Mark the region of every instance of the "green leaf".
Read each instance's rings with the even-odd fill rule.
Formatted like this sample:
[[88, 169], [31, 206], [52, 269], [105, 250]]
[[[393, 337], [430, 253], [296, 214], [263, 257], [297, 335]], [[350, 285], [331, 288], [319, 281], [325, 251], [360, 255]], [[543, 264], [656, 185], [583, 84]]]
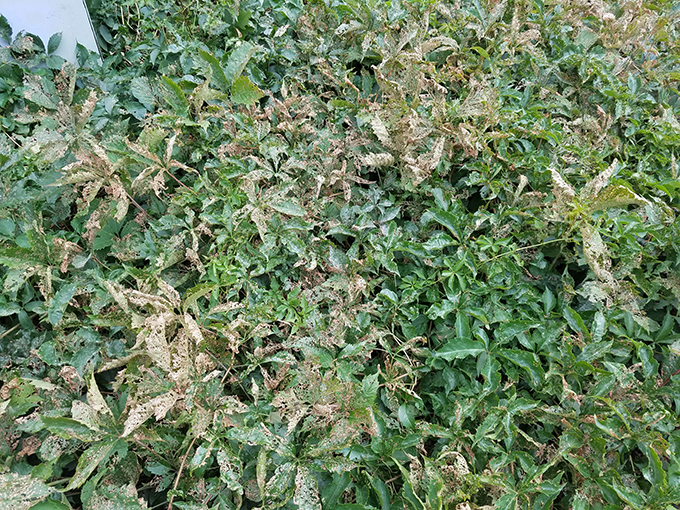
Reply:
[[63, 286], [54, 296], [50, 302], [48, 310], [48, 319], [52, 325], [56, 325], [62, 318], [65, 310], [75, 291], [76, 287], [76, 283], [70, 283]]
[[153, 112], [155, 107], [155, 97], [151, 88], [148, 78], [144, 77], [136, 77], [131, 80], [130, 87], [130, 91], [135, 98], [145, 107], [148, 112]]
[[525, 369], [531, 376], [533, 384], [536, 386], [540, 385], [543, 381], [545, 377], [545, 373], [537, 356], [533, 353], [519, 350], [503, 349], [498, 352], [499, 355], [504, 357], [510, 361]]
[[104, 468], [106, 462], [113, 451], [118, 448], [120, 442], [124, 443], [124, 439], [119, 439], [115, 438], [108, 438], [91, 446], [81, 454], [77, 464], [76, 471], [65, 489], [67, 491], [77, 488], [83, 485], [94, 471], [99, 467]]
[[289, 201], [284, 201], [276, 204], [268, 204], [270, 207], [279, 212], [291, 216], [302, 217], [307, 214], [304, 208], [297, 204], [293, 202]]
[[379, 384], [378, 379], [380, 374], [377, 373], [366, 376], [362, 381], [362, 395], [365, 401], [370, 405], [374, 402], [377, 395]]
[[614, 341], [609, 341], [607, 342], [592, 342], [585, 346], [581, 353], [577, 358], [578, 361], [584, 361], [589, 363], [595, 360], [602, 358], [606, 354], [610, 352]]
[[212, 54], [203, 50], [199, 50], [199, 53], [204, 60], [210, 65], [212, 72], [212, 76], [211, 80], [222, 92], [229, 92], [231, 84], [233, 80], [228, 80], [220, 63]]
[[603, 313], [600, 311], [596, 312], [591, 330], [592, 337], [595, 342], [601, 341], [606, 331], [606, 320]]
[[457, 312], [456, 317], [456, 321], [455, 325], [456, 329], [456, 334], [458, 338], [470, 339], [471, 337], [470, 327], [468, 318], [466, 314], [462, 312]]
[[566, 306], [564, 310], [563, 315], [565, 319], [568, 324], [575, 332], [580, 333], [583, 337], [589, 341], [591, 339], [590, 334], [583, 321], [580, 315], [574, 310], [570, 307]]
[[640, 448], [646, 455], [649, 461], [647, 467], [643, 469], [643, 475], [651, 485], [651, 491], [656, 494], [665, 493], [668, 487], [668, 478], [661, 461], [658, 455], [654, 449], [646, 444], [640, 444]]
[[15, 302], [9, 303], [0, 303], [0, 317], [5, 317], [16, 314], [20, 313], [23, 309], [19, 304]]
[[4, 15], [0, 15], [0, 37], [8, 44], [12, 42], [12, 29]]
[[501, 343], [504, 344], [509, 342], [519, 335], [529, 332], [530, 329], [536, 328], [541, 326], [541, 323], [527, 320], [511, 320], [513, 321], [504, 322], [499, 325], [494, 333], [495, 338]]
[[29, 475], [21, 475], [14, 473], [0, 474], [0, 508], [10, 510], [28, 510], [36, 503], [43, 500], [53, 492], [53, 489], [47, 486], [43, 481], [36, 479]]
[[13, 237], [15, 228], [15, 223], [11, 219], [3, 218], [0, 221], [0, 235], [7, 237]]
[[639, 510], [643, 510], [646, 508], [645, 503], [645, 499], [644, 494], [632, 489], [627, 488], [619, 482], [615, 480], [612, 486], [617, 495], [625, 502], [633, 507], [633, 509]]
[[47, 53], [50, 54], [54, 53], [59, 47], [61, 43], [62, 39], [62, 32], [60, 32], [52, 35], [49, 40], [48, 43], [47, 49]]
[[260, 89], [246, 76], [241, 76], [235, 80], [231, 88], [231, 94], [232, 102], [236, 104], [243, 104], [251, 106], [261, 99], [264, 95]]
[[547, 286], [542, 295], [542, 299], [544, 311], [545, 315], [548, 315], [554, 308], [556, 300], [554, 295]]
[[448, 342], [434, 354], [435, 357], [442, 358], [448, 361], [459, 358], [464, 358], [470, 356], [475, 356], [487, 350], [483, 342], [473, 340], [464, 338], [458, 338]]
[[161, 76], [167, 92], [164, 97], [164, 98], [174, 111], [178, 115], [182, 117], [188, 117], [189, 111], [189, 103], [184, 93], [178, 85], [172, 80], [166, 76]]
[[224, 68], [224, 75], [227, 83], [233, 83], [240, 76], [248, 62], [257, 51], [260, 48], [248, 42], [244, 42], [230, 54], [226, 65]]
[[444, 211], [432, 211], [431, 209], [430, 213], [432, 217], [435, 221], [449, 229], [456, 239], [460, 240], [459, 225], [459, 218], [448, 212]]
[[386, 483], [382, 480], [378, 478], [369, 475], [369, 480], [377, 496], [380, 503], [380, 510], [391, 510], [391, 501], [392, 497], [389, 489]]
[[81, 423], [70, 418], [58, 417], [60, 418], [53, 418], [44, 416], [40, 416], [40, 419], [43, 424], [49, 431], [58, 436], [68, 440], [73, 439], [78, 439], [82, 441], [91, 441], [97, 439], [100, 434]]
[[53, 499], [47, 499], [31, 507], [30, 510], [69, 510], [72, 508], [60, 502]]
[[336, 510], [377, 510], [375, 507], [371, 506], [365, 506], [367, 505], [352, 503], [354, 504], [343, 504], [332, 507]]
[[206, 295], [212, 292], [218, 286], [213, 283], [206, 283], [204, 284], [200, 284], [188, 290], [182, 306], [183, 312], [185, 315], [191, 307], [196, 304], [197, 300]]
[[399, 420], [404, 427], [411, 429], [415, 427], [415, 422], [412, 409], [408, 404], [401, 404], [398, 410], [398, 416]]

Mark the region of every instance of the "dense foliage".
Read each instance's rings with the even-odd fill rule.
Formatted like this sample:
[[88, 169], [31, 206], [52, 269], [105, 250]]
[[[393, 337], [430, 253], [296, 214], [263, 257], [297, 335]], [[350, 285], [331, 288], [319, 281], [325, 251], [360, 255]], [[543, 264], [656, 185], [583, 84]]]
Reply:
[[89, 0], [103, 59], [79, 47], [79, 68], [55, 55], [59, 34], [46, 44], [0, 20], [0, 35], [12, 44], [0, 49], [0, 508], [25, 509], [438, 509], [672, 509], [680, 499], [680, 187], [677, 158], [680, 141], [680, 8], [670, 1], [324, 0]]

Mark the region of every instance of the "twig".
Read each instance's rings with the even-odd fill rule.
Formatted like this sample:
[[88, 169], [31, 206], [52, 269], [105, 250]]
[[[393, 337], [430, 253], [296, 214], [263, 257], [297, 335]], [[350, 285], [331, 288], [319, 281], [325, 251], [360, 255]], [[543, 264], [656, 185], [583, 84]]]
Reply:
[[170, 170], [163, 168], [164, 171], [173, 179], [180, 185], [196, 194], [196, 192], [191, 188], [182, 182], [170, 172]]
[[680, 373], [680, 367], [679, 369], [675, 371], [675, 372], [665, 379], [659, 387], [660, 388], [664, 386], [669, 383], [673, 376], [674, 376]]
[[21, 325], [22, 324], [16, 324], [15, 326], [4, 332], [0, 334], [0, 340], [11, 333]]
[[[174, 492], [177, 488], [187, 457], [197, 438], [198, 437], [194, 437], [191, 442], [189, 446], [182, 459], [175, 481], [173, 485], [173, 490]], [[174, 497], [174, 493], [170, 498], [168, 506], [168, 510], [172, 510], [172, 508]]]
[[525, 250], [531, 249], [543, 246], [549, 244], [562, 241], [568, 241], [568, 238], [559, 238], [528, 246], [516, 248], [505, 252], [486, 260], [480, 261], [483, 263], [487, 263], [493, 261], [502, 257], [516, 253], [520, 251]]

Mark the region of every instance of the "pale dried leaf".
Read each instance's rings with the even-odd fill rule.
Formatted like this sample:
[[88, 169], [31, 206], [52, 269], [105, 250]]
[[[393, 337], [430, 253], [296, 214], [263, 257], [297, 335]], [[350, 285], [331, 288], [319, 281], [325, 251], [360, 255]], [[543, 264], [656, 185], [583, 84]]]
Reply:
[[176, 308], [179, 308], [181, 303], [180, 293], [173, 287], [162, 279], [163, 278], [158, 278], [158, 287], [168, 299], [171, 305]]
[[157, 421], [163, 419], [180, 397], [177, 393], [172, 391], [155, 397], [148, 401], [136, 404], [130, 412], [125, 422], [122, 437], [126, 437], [139, 427], [149, 418], [154, 414]]
[[148, 317], [145, 322], [145, 327], [139, 334], [137, 338], [137, 345], [143, 342], [146, 348], [146, 351], [153, 361], [162, 369], [169, 372], [171, 369], [171, 352], [166, 337], [166, 326], [170, 321], [172, 317], [170, 313], [162, 313]]
[[394, 162], [394, 158], [391, 154], [387, 153], [373, 153], [365, 155], [362, 159], [362, 163], [367, 166], [383, 167], [392, 165]]
[[266, 235], [268, 230], [266, 221], [266, 217], [264, 213], [261, 208], [257, 207], [251, 211], [251, 219], [255, 224], [258, 230], [261, 240], [264, 241]]
[[605, 245], [597, 229], [591, 225], [586, 223], [582, 223], [580, 228], [583, 241], [583, 250], [586, 260], [593, 271], [601, 280], [608, 282], [613, 282], [613, 277], [610, 272], [611, 266], [611, 261]]
[[553, 182], [553, 193], [558, 202], [561, 207], [565, 207], [573, 202], [576, 195], [574, 190], [562, 177], [556, 169], [552, 168], [551, 170], [551, 174]]
[[112, 416], [112, 411], [111, 411], [102, 395], [94, 378], [94, 374], [91, 374], [87, 393], [87, 401], [93, 410], [100, 414], [107, 414]]
[[618, 166], [618, 162], [615, 158], [611, 165], [606, 169], [586, 184], [580, 193], [580, 199], [590, 199], [596, 197], [600, 191], [604, 188]]
[[186, 313], [184, 316], [184, 325], [188, 335], [194, 341], [197, 346], [204, 342], [204, 338], [199, 326], [190, 314]]
[[376, 113], [371, 120], [371, 126], [376, 137], [387, 147], [392, 147], [393, 145], [390, 135], [386, 127], [383, 122]]

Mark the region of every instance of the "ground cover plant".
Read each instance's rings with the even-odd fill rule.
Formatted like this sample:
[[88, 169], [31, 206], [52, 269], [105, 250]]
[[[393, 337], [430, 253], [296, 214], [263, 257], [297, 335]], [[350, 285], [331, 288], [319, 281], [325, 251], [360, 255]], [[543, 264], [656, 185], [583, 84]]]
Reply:
[[103, 59], [79, 47], [79, 68], [55, 55], [60, 35], [43, 42], [0, 19], [0, 35], [11, 44], [0, 50], [0, 508], [25, 509], [457, 509], [674, 509], [680, 499], [680, 256], [678, 154], [680, 57], [679, 6], [670, 1], [555, 1], [161, 0], [89, 1]]

